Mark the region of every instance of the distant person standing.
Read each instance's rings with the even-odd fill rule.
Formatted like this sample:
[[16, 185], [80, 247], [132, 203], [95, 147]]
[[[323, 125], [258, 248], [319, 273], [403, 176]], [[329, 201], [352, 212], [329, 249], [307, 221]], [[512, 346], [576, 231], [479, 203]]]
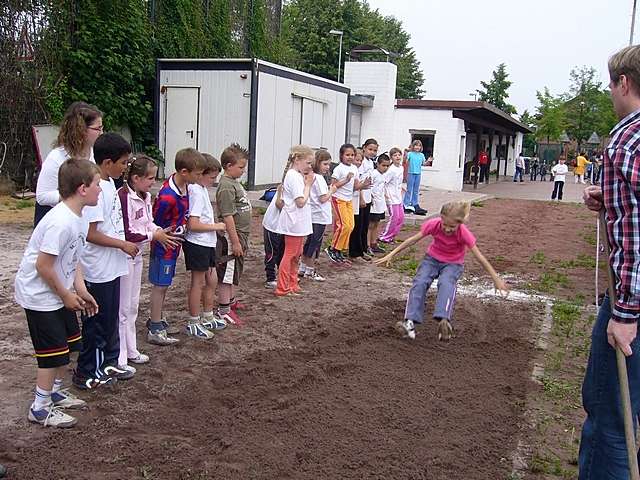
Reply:
[[538, 157], [534, 155], [531, 160], [530, 165], [530, 180], [532, 181], [536, 181], [539, 169], [539, 162]]
[[565, 182], [565, 177], [568, 172], [568, 168], [563, 157], [559, 157], [558, 164], [556, 164], [551, 170], [554, 180], [554, 188], [552, 193], [551, 200], [555, 200], [557, 196], [558, 201], [561, 201], [563, 197], [563, 189]]
[[515, 172], [513, 180], [515, 182], [517, 182], [518, 177], [520, 182], [523, 182], [523, 174], [525, 167], [525, 163], [524, 159], [523, 152], [520, 152], [520, 153], [516, 159], [515, 164]]
[[581, 152], [576, 159], [576, 166], [574, 170], [575, 179], [575, 183], [585, 184], [584, 176], [586, 170], [586, 166], [592, 164], [586, 158], [584, 152]]
[[485, 149], [482, 149], [478, 155], [478, 163], [480, 171], [479, 175], [479, 183], [487, 182], [488, 184], [489, 178], [489, 158], [487, 153]]
[[545, 161], [544, 160], [540, 162], [539, 167], [539, 171], [540, 181], [546, 181], [547, 170], [547, 166]]
[[640, 262], [640, 238], [638, 234], [640, 221], [640, 147], [637, 140], [640, 136], [640, 46], [630, 46], [613, 55], [608, 62], [610, 80], [609, 87], [615, 113], [620, 120], [611, 132], [611, 140], [604, 153], [602, 169], [602, 186], [590, 186], [585, 189], [584, 200], [588, 208], [594, 211], [605, 209], [607, 220], [606, 232], [611, 248], [609, 262], [615, 278], [616, 302], [612, 302], [609, 295], [605, 296], [592, 331], [591, 349], [582, 389], [582, 398], [587, 417], [582, 430], [578, 464], [580, 480], [629, 479], [629, 471], [615, 349], [619, 347], [626, 357], [630, 388], [632, 413], [635, 424], [640, 408], [640, 341], [637, 336], [637, 328], [640, 317], [640, 291], [638, 283], [638, 266]]

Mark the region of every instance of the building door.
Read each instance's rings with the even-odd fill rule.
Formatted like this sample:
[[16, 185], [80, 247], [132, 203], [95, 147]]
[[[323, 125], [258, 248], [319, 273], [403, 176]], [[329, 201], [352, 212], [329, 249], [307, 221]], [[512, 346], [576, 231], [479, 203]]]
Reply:
[[165, 160], [164, 173], [165, 177], [175, 172], [175, 154], [181, 149], [190, 147], [198, 149], [199, 107], [200, 87], [191, 87], [171, 86], [166, 88], [165, 96], [164, 137], [163, 153]]
[[301, 143], [308, 146], [315, 148], [323, 147], [323, 128], [324, 104], [304, 97], [302, 101], [301, 124]]

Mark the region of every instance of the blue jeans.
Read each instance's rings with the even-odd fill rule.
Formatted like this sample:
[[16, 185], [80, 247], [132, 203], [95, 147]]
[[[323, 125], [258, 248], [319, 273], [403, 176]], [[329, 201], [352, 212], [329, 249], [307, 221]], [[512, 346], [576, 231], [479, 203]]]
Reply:
[[405, 208], [413, 206], [414, 207], [419, 204], [419, 193], [421, 174], [413, 174], [409, 173], [407, 176], [407, 190], [404, 197], [404, 204]]
[[444, 319], [451, 320], [455, 301], [457, 282], [463, 272], [464, 265], [441, 262], [427, 255], [422, 261], [418, 268], [409, 293], [404, 317], [416, 323], [422, 323], [424, 314], [426, 294], [434, 280], [438, 277], [438, 288], [433, 317], [437, 319]]
[[514, 182], [516, 182], [518, 177], [519, 177], [520, 182], [523, 182], [523, 170], [525, 170], [521, 167], [515, 167], [515, 171], [513, 179]]
[[[610, 302], [607, 295], [599, 310], [598, 317], [592, 331], [592, 345], [582, 390], [583, 405], [588, 417], [583, 426], [579, 455], [579, 480], [624, 480], [629, 479], [628, 463], [615, 351], [608, 343], [606, 330], [610, 317]], [[640, 340], [637, 336], [631, 345], [633, 355], [627, 358], [627, 362], [633, 419], [633, 423], [637, 426], [637, 415], [640, 408]]]

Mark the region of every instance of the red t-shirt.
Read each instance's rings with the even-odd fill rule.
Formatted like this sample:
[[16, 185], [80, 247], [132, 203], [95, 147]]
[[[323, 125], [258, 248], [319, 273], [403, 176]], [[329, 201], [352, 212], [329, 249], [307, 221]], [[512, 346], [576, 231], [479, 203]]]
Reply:
[[448, 263], [463, 264], [466, 250], [474, 247], [476, 243], [476, 238], [464, 224], [460, 224], [456, 231], [449, 235], [445, 234], [442, 228], [442, 219], [439, 217], [435, 217], [424, 222], [420, 229], [423, 236], [431, 235], [434, 241], [428, 246], [427, 254], [432, 257], [441, 262]]
[[488, 162], [488, 155], [484, 152], [480, 152], [479, 155], [479, 164], [482, 165], [486, 165]]

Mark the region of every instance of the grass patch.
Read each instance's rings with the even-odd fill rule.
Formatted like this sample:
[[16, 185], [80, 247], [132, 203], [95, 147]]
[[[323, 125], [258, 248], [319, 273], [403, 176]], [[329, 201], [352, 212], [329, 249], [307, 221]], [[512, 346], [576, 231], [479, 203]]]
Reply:
[[586, 254], [579, 254], [576, 259], [565, 261], [561, 261], [558, 267], [567, 269], [574, 268], [596, 269], [596, 261], [594, 257]]
[[565, 338], [569, 338], [573, 334], [575, 325], [581, 314], [580, 309], [576, 304], [560, 301], [553, 303], [552, 309], [553, 327], [555, 333], [562, 336]]
[[533, 285], [534, 289], [540, 292], [550, 294], [554, 293], [559, 286], [565, 288], [569, 286], [569, 280], [566, 274], [554, 271], [550, 271], [548, 272], [544, 272], [539, 279], [538, 282]]
[[486, 205], [482, 202], [484, 201], [475, 201], [471, 203], [472, 208], [473, 207], [477, 207], [482, 208]]
[[500, 262], [505, 261], [505, 257], [501, 255], [498, 255], [494, 257], [494, 261], [496, 262]]
[[564, 479], [574, 479], [577, 472], [573, 469], [565, 469], [562, 465], [561, 459], [554, 455], [549, 456], [536, 453], [534, 453], [529, 464], [529, 470], [535, 474], [541, 474], [552, 475]]
[[538, 264], [539, 265], [543, 265], [545, 262], [545, 255], [543, 251], [536, 251], [532, 256], [530, 259], [530, 263]]
[[594, 247], [597, 243], [596, 238], [596, 234], [593, 232], [587, 232], [582, 234], [582, 237], [585, 242]]
[[541, 379], [544, 394], [551, 400], [558, 401], [562, 401], [566, 403], [572, 402], [573, 403], [580, 403], [580, 389], [578, 385], [575, 385], [557, 378], [554, 378], [548, 375], [544, 375]]

